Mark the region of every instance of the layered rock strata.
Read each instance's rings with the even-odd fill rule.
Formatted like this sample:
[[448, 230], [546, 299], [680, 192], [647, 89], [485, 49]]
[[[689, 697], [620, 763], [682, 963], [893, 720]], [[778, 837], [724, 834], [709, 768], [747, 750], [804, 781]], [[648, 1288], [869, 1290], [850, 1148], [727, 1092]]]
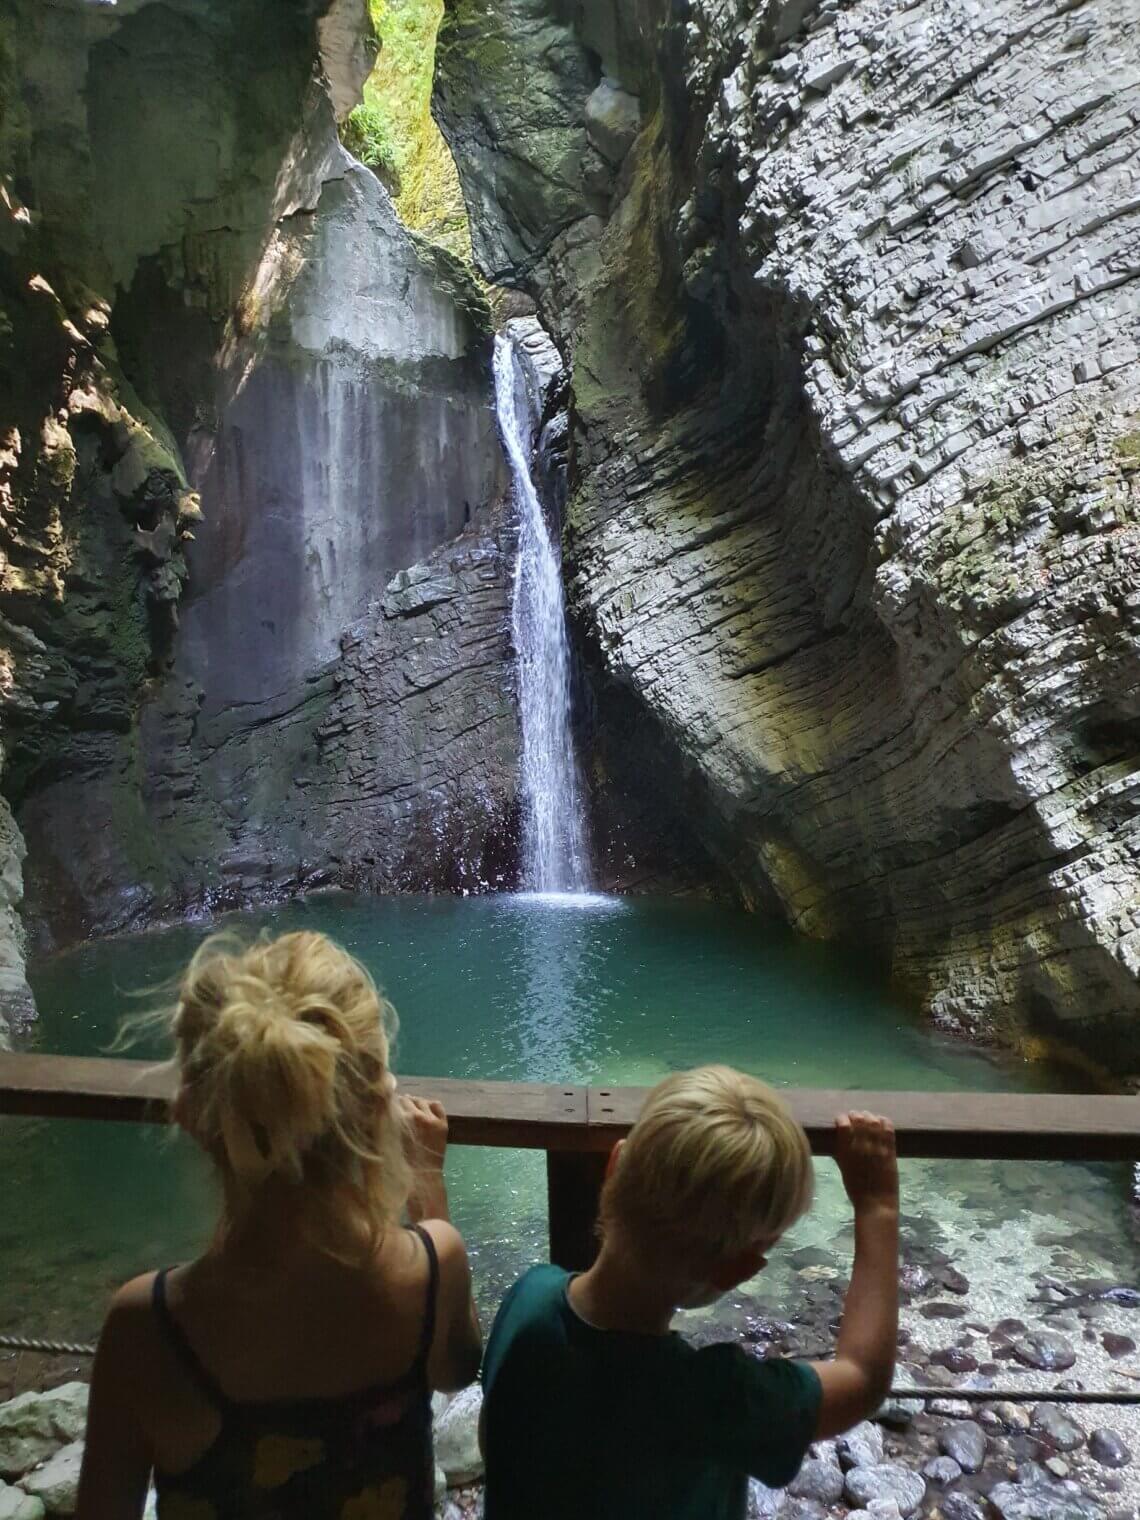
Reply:
[[[33, 371], [6, 365], [2, 381], [18, 435], [4, 442], [4, 516], [5, 788], [26, 841], [29, 915], [46, 945], [184, 910], [324, 882], [380, 886], [480, 885], [509, 869], [515, 739], [500, 541], [503, 476], [490, 397], [488, 310], [469, 277], [448, 255], [407, 234], [380, 184], [341, 150], [335, 129], [371, 62], [363, 0], [290, 6], [123, 3], [113, 9], [76, 2], [44, 12], [30, 4], [4, 55], [4, 296]], [[15, 924], [20, 836], [9, 829], [0, 928]], [[19, 962], [14, 938], [11, 957], [0, 942], [0, 978]]]
[[1139, 1057], [1140, 841], [1136, 819], [1140, 718], [1137, 563], [1140, 453], [1140, 38], [1125, 0], [1095, 5], [800, 3], [580, 4], [568, 23], [540, 0], [460, 1], [442, 33], [437, 102], [467, 193], [476, 252], [486, 269], [531, 291], [573, 369], [575, 478], [566, 541], [573, 610], [593, 668], [606, 775], [655, 782], [749, 899], [776, 907], [804, 932], [877, 944], [901, 984], [949, 1026], [1082, 1046], [1126, 1071]]

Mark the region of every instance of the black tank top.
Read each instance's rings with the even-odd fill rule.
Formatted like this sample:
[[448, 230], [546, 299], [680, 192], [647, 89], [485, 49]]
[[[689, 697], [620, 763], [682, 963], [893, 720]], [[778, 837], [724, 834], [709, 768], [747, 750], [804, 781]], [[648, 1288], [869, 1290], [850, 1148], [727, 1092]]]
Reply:
[[428, 1254], [429, 1278], [423, 1328], [415, 1360], [407, 1373], [393, 1382], [371, 1386], [341, 1397], [236, 1401], [227, 1397], [197, 1356], [169, 1308], [165, 1288], [166, 1270], [154, 1278], [153, 1305], [160, 1330], [199, 1391], [217, 1412], [222, 1425], [212, 1444], [188, 1470], [175, 1474], [154, 1473], [159, 1520], [432, 1520], [434, 1479], [431, 1404], [426, 1365], [434, 1334], [439, 1271], [434, 1244], [426, 1231], [415, 1226]]

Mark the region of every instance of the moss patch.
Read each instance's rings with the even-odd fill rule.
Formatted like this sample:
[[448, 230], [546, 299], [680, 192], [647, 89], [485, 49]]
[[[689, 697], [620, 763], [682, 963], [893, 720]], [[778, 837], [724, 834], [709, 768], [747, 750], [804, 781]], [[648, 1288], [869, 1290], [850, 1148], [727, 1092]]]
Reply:
[[454, 162], [430, 110], [437, 35], [444, 12], [443, 0], [370, 0], [371, 15], [381, 46], [376, 66], [365, 85], [363, 102], [349, 116], [341, 133], [346, 146], [389, 186], [403, 223], [470, 263], [471, 243], [465, 206]]

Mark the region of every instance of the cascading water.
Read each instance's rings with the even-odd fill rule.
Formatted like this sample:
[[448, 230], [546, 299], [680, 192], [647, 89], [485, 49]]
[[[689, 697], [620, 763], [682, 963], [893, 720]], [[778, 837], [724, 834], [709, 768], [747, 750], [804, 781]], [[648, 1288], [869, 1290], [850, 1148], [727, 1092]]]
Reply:
[[519, 402], [524, 393], [514, 343], [502, 334], [495, 338], [494, 367], [497, 417], [512, 473], [518, 513], [518, 548], [513, 589], [512, 622], [517, 662], [522, 745], [522, 888], [537, 893], [581, 893], [589, 890], [588, 855], [579, 776], [570, 727], [570, 666], [560, 556], [549, 532], [529, 467], [531, 428], [527, 407]]

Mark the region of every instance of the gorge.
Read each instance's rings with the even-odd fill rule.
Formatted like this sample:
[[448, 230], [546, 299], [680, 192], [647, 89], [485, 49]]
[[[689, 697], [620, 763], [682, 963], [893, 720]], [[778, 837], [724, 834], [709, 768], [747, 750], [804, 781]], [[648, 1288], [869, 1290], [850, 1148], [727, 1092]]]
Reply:
[[[477, 1083], [645, 1085], [688, 1063], [726, 1061], [785, 1086], [989, 1095], [1137, 1089], [1140, 1070], [1140, 32], [1130, 0], [7, 0], [0, 15], [0, 1047], [75, 1057], [105, 1054], [137, 993], [154, 1002], [210, 928], [324, 930], [357, 955], [400, 1010], [396, 1071]], [[904, 1160], [899, 1380], [944, 1388], [945, 1401], [891, 1400], [862, 1433], [864, 1468], [897, 1457], [913, 1501], [878, 1520], [1137, 1520], [1140, 1422], [1087, 1433], [1067, 1403], [1021, 1408], [1025, 1388], [1136, 1395], [1136, 1210], [1125, 1166], [1060, 1161]], [[0, 1119], [0, 1334], [92, 1338], [106, 1294], [132, 1272], [197, 1252], [213, 1215], [200, 1158], [181, 1135], [161, 1147], [147, 1127], [22, 1116]], [[737, 1339], [758, 1355], [827, 1353], [852, 1253], [848, 1200], [824, 1163], [815, 1206], [773, 1254], [772, 1269], [689, 1322], [694, 1339]], [[481, 1143], [448, 1155], [449, 1184], [485, 1320], [519, 1270], [546, 1251], [547, 1179], [540, 1156]], [[825, 1520], [865, 1509], [859, 1462], [824, 1442], [799, 1493], [752, 1492], [749, 1520]], [[35, 1467], [0, 1464], [0, 1508], [36, 1520]], [[0, 1355], [0, 1453], [7, 1396], [41, 1378]], [[457, 1479], [439, 1498], [441, 1520], [480, 1513]]]
[[969, 6], [637, 0], [560, 9], [542, 0], [454, 0], [441, 23], [433, 100], [468, 206], [474, 262], [402, 225], [386, 187], [336, 137], [375, 58], [363, 0], [281, 6], [158, 0], [12, 2], [0, 62], [3, 237], [2, 649], [4, 1006], [13, 1024], [28, 1014], [21, 936], [43, 949], [192, 912], [337, 886], [366, 891], [504, 889], [520, 881], [520, 732], [509, 612], [514, 521], [493, 406], [492, 334], [506, 316], [536, 310], [562, 359], [541, 383], [539, 472], [562, 531], [583, 784], [603, 885], [669, 884], [729, 894], [811, 936], [872, 947], [907, 1000], [946, 1028], [1089, 1058], [1119, 1078], [1137, 1069], [1137, 771], [1138, 56], [1126, 3]]

